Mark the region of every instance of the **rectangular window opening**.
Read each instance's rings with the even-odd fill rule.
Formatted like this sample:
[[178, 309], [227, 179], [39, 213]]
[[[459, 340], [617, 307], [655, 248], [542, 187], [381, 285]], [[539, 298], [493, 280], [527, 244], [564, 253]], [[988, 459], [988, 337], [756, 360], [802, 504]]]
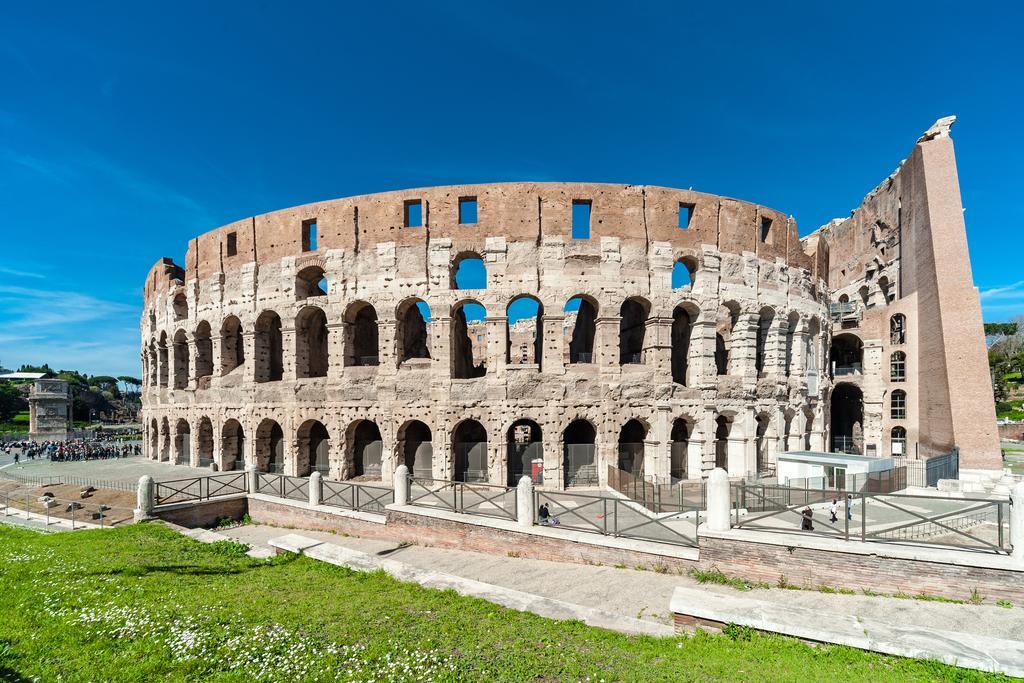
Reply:
[[227, 234], [226, 243], [226, 248], [227, 256], [235, 256], [237, 253], [237, 232], [231, 232]]
[[769, 218], [762, 218], [761, 222], [760, 231], [760, 242], [765, 243], [769, 235], [772, 224], [772, 220]]
[[590, 235], [591, 209], [591, 200], [574, 200], [572, 204], [572, 216], [571, 235], [573, 239], [589, 239]]
[[404, 204], [404, 227], [422, 227], [423, 223], [422, 200], [407, 200]]
[[458, 224], [476, 224], [478, 221], [478, 210], [476, 197], [462, 197], [459, 200], [458, 212], [459, 210]]
[[691, 221], [694, 208], [694, 204], [684, 203], [679, 203], [678, 220], [678, 227], [681, 229], [687, 229], [689, 226]]
[[316, 251], [318, 247], [317, 224], [316, 220], [308, 220], [302, 222], [302, 251]]

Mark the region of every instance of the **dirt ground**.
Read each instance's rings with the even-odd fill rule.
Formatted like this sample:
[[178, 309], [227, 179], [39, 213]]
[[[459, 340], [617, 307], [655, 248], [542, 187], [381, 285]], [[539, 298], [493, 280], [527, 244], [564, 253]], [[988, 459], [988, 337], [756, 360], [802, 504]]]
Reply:
[[[0, 507], [4, 514], [17, 514], [13, 510], [25, 511], [26, 506], [33, 517], [44, 516], [67, 519], [93, 524], [114, 525], [132, 522], [135, 502], [135, 493], [98, 488], [83, 498], [81, 485], [70, 484], [38, 485], [0, 479]], [[40, 499], [46, 493], [52, 493], [55, 503], [48, 508]], [[77, 504], [73, 511], [69, 507], [72, 503]], [[106, 510], [100, 510], [101, 506], [106, 506]]]

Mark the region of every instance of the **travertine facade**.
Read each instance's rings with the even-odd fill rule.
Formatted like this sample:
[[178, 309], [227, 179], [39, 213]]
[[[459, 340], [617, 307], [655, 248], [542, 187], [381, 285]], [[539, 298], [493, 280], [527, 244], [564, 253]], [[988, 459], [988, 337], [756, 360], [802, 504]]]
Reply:
[[71, 416], [71, 399], [68, 382], [63, 380], [41, 379], [34, 383], [29, 394], [30, 424], [29, 438], [34, 441], [63, 441], [67, 439]]
[[[332, 478], [384, 478], [403, 462], [420, 475], [506, 483], [529, 471], [531, 460], [543, 459], [545, 486], [585, 485], [604, 479], [608, 463], [659, 478], [698, 477], [719, 463], [735, 475], [771, 471], [779, 449], [831, 448], [829, 400], [832, 396], [830, 303], [848, 275], [837, 276], [835, 246], [853, 228], [834, 224], [800, 241], [794, 221], [777, 211], [728, 198], [668, 188], [595, 184], [514, 183], [417, 189], [323, 202], [244, 219], [190, 241], [183, 268], [164, 258], [147, 276], [143, 322], [144, 415], [149, 457], [237, 468], [242, 462], [301, 476], [317, 468]], [[456, 273], [467, 259], [481, 259], [486, 269], [485, 289], [457, 289]], [[884, 447], [866, 407], [854, 448]], [[508, 306], [524, 295], [536, 300], [536, 316], [508, 325]], [[468, 320], [462, 307], [473, 302], [487, 309], [483, 321]], [[693, 283], [672, 288], [674, 268], [692, 275]], [[470, 202], [475, 223], [460, 223]], [[951, 439], [931, 440], [936, 449]]]

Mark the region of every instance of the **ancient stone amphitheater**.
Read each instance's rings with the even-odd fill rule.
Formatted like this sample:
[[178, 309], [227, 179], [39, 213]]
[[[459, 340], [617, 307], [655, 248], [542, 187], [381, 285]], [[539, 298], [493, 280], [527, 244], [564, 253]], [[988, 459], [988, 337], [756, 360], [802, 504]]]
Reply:
[[191, 240], [183, 268], [163, 258], [146, 280], [143, 328], [144, 416], [149, 457], [229, 469], [246, 466], [301, 476], [316, 470], [333, 479], [390, 479], [399, 463], [421, 476], [503, 484], [542, 470], [543, 485], [555, 488], [604, 484], [609, 466], [660, 479], [699, 477], [718, 465], [738, 476], [772, 471], [775, 453], [788, 448], [825, 449], [823, 396], [828, 394], [827, 246], [815, 236], [800, 241], [794, 220], [774, 210], [730, 198], [658, 187], [571, 183], [514, 183], [423, 188], [321, 202], [247, 218]]

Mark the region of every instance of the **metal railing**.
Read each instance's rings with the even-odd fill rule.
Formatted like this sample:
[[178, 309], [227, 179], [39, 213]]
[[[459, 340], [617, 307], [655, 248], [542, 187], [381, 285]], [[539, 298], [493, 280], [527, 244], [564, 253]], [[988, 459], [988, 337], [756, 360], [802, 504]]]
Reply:
[[205, 476], [165, 481], [159, 481], [155, 483], [155, 504], [159, 505], [164, 504], [207, 500], [218, 497], [248, 493], [247, 477], [245, 472], [232, 472]]
[[659, 484], [608, 464], [608, 486], [655, 513], [674, 512], [682, 512], [706, 507], [705, 481], [680, 481], [669, 484]]
[[[698, 529], [700, 522], [700, 509], [691, 509], [662, 514], [653, 513], [634, 502], [599, 495], [559, 492], [534, 491], [534, 503], [538, 521], [541, 525], [625, 538], [693, 547], [698, 547]], [[547, 518], [541, 518], [541, 506], [546, 506]]]
[[288, 499], [309, 502], [309, 479], [304, 477], [296, 477], [280, 474], [257, 472], [256, 477], [256, 493], [270, 495]]
[[409, 505], [447, 510], [465, 514], [511, 520], [517, 520], [517, 488], [497, 485], [441, 480], [429, 478], [410, 477]]
[[82, 500], [63, 499], [50, 496], [40, 496], [26, 492], [5, 491], [0, 496], [4, 517], [16, 517], [31, 521], [43, 522], [47, 527], [63, 522], [70, 525], [72, 530], [85, 527], [98, 526], [102, 528], [134, 523], [134, 510], [129, 507], [111, 505], [86, 499]]
[[[761, 485], [752, 487], [741, 482], [731, 486], [734, 527], [771, 532], [795, 532], [837, 537], [847, 541], [932, 544], [960, 550], [985, 551], [1006, 554], [1010, 550], [1007, 531], [1009, 501], [973, 498], [949, 498], [889, 493], [875, 494]], [[832, 500], [837, 502], [837, 522], [832, 522], [828, 513]]]
[[83, 486], [92, 486], [96, 488], [104, 488], [121, 491], [135, 492], [138, 485], [134, 482], [124, 482], [95, 479], [70, 475], [55, 475], [39, 476], [25, 475], [9, 470], [0, 470], [0, 477], [6, 478], [23, 483], [30, 483], [40, 485], [50, 485], [67, 484]]
[[325, 479], [320, 479], [321, 491], [320, 500], [323, 505], [358, 511], [381, 513], [385, 512], [385, 506], [394, 503], [394, 490], [388, 487], [354, 483], [350, 482], [337, 482]]

